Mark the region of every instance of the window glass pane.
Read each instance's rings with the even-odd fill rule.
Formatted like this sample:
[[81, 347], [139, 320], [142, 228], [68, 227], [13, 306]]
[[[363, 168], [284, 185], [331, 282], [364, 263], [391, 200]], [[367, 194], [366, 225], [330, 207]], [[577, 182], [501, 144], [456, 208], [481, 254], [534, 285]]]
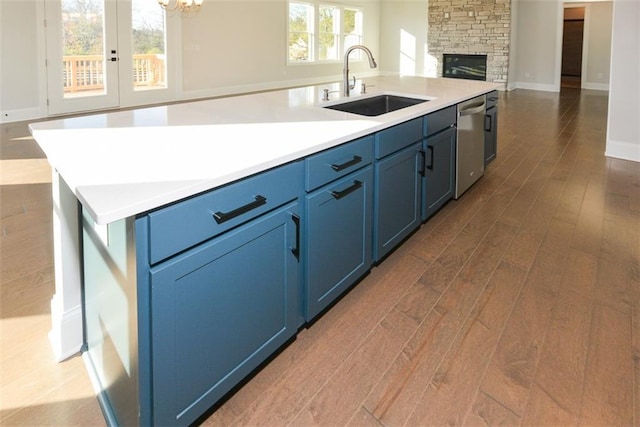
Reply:
[[132, 16], [133, 86], [134, 90], [142, 90], [167, 88], [166, 75], [165, 27], [165, 12], [155, 1], [143, 0], [132, 0]]
[[[354, 45], [361, 44], [362, 42], [362, 12], [357, 9], [344, 9], [344, 22], [343, 26], [344, 32], [344, 48], [345, 50]], [[362, 56], [360, 50], [356, 50], [351, 54], [358, 58]]]
[[339, 52], [340, 13], [338, 8], [333, 6], [320, 6], [319, 9], [318, 60], [338, 60]]
[[62, 0], [63, 62], [63, 92], [65, 98], [84, 96], [91, 96], [105, 93], [104, 60], [104, 2], [97, 0]]
[[295, 3], [291, 2], [289, 5], [289, 55], [289, 62], [301, 62], [313, 60], [313, 39], [312, 35], [313, 29], [313, 6], [303, 3]]

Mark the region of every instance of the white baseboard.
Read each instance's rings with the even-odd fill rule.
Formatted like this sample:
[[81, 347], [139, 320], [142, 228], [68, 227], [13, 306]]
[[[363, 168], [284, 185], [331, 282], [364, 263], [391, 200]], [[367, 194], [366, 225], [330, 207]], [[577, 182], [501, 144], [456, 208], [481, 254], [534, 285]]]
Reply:
[[559, 92], [559, 88], [552, 84], [533, 83], [529, 82], [515, 82], [515, 88], [520, 89], [524, 89], [540, 91], [553, 92]]
[[9, 123], [22, 121], [35, 120], [41, 119], [47, 116], [46, 110], [39, 108], [27, 108], [29, 109], [11, 110], [2, 110], [0, 113], [0, 123]]
[[81, 306], [77, 306], [63, 313], [62, 302], [55, 294], [51, 301], [51, 306], [52, 328], [49, 334], [49, 339], [51, 343], [56, 361], [60, 362], [80, 352], [83, 342], [83, 325], [82, 310]]
[[605, 83], [584, 82], [582, 85], [582, 89], [596, 90], [603, 91], [609, 91], [609, 84]]
[[633, 143], [608, 139], [606, 145], [605, 156], [609, 157], [638, 162], [640, 162], [640, 143]]

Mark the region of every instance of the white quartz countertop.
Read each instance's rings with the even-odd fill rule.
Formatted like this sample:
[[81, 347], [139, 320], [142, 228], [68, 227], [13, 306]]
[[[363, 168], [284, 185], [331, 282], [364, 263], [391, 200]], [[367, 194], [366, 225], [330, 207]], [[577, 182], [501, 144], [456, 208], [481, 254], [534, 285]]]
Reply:
[[[321, 106], [348, 100], [341, 96], [341, 84], [335, 83], [153, 107], [35, 123], [29, 126], [32, 134], [45, 153], [51, 166], [56, 170], [98, 224], [105, 224], [144, 212], [323, 150], [496, 89], [498, 84], [468, 80], [410, 77], [375, 77], [362, 80], [371, 86], [364, 95], [358, 94], [359, 82], [349, 100], [385, 93], [431, 98], [427, 102], [375, 117], [366, 117], [323, 108]], [[321, 101], [323, 88], [340, 91], [331, 95], [331, 101]]]

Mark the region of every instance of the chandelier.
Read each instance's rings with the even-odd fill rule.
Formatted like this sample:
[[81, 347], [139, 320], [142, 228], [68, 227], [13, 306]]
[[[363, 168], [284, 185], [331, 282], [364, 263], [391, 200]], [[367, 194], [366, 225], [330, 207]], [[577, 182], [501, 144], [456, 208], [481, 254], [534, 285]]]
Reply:
[[201, 6], [204, 0], [157, 0], [161, 7], [168, 11], [172, 11], [178, 9], [178, 8], [182, 11], [189, 12], [198, 10]]

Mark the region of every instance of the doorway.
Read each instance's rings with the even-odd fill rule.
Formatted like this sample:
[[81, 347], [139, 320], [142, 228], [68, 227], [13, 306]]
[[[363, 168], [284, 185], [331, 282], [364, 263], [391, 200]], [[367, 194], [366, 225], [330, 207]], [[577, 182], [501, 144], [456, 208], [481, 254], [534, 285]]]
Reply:
[[581, 88], [582, 84], [582, 72], [585, 7], [564, 7], [563, 32], [561, 74], [561, 87]]
[[180, 34], [174, 30], [176, 17], [169, 17], [156, 1], [146, 0], [52, 0], [45, 3], [47, 46], [48, 114], [53, 115], [111, 109], [125, 106], [149, 104], [174, 100], [177, 92], [172, 80], [175, 76], [172, 58], [176, 57], [175, 43], [169, 45], [169, 41], [177, 39], [167, 37], [167, 33]]

